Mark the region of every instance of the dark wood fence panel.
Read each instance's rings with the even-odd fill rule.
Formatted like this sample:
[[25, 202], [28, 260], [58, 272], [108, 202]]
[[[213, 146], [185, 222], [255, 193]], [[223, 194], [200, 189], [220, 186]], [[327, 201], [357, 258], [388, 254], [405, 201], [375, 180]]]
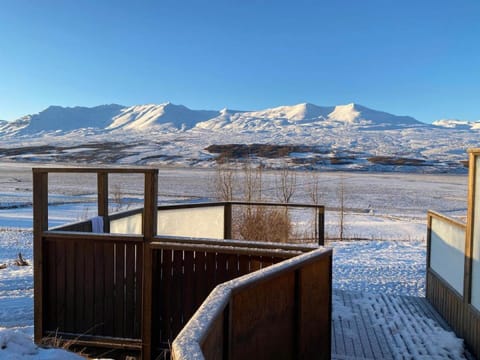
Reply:
[[161, 349], [167, 348], [212, 290], [219, 284], [275, 263], [285, 260], [285, 256], [281, 257], [263, 256], [253, 256], [246, 254], [206, 250], [189, 250], [169, 249], [167, 244], [162, 244], [166, 249], [156, 249], [152, 250], [153, 268], [153, 279], [152, 310], [153, 314], [152, 333], [156, 338], [153, 343], [154, 348]]
[[292, 272], [273, 278], [259, 286], [250, 287], [234, 295], [231, 300], [230, 307], [232, 328], [230, 339], [229, 359], [290, 359], [295, 347], [295, 313], [296, 309], [295, 298], [295, 274]]
[[303, 267], [297, 271], [297, 298], [299, 310], [298, 317], [298, 331], [297, 335], [298, 343], [298, 359], [330, 359], [331, 353], [331, 333], [330, 329], [331, 319], [331, 267], [329, 258], [324, 258], [316, 262]]
[[79, 336], [99, 336], [116, 338], [141, 339], [139, 323], [141, 319], [142, 267], [140, 260], [142, 256], [142, 244], [125, 241], [98, 241], [91, 239], [86, 234], [85, 238], [48, 238], [44, 240], [45, 258], [43, 271], [44, 277], [44, 295], [46, 299], [44, 314], [45, 332], [52, 334], [56, 333], [65, 335], [72, 334]]
[[474, 309], [471, 305], [467, 303], [437, 275], [432, 270], [427, 270], [427, 279], [428, 285], [426, 294], [427, 298], [452, 328], [459, 337], [463, 338], [473, 354], [477, 357], [480, 353], [480, 313]]
[[173, 360], [184, 360], [200, 358], [215, 359], [331, 359], [331, 304], [332, 250], [319, 249], [307, 254], [301, 255], [278, 266], [238, 279], [234, 282], [226, 282], [215, 288], [211, 294], [172, 344]]

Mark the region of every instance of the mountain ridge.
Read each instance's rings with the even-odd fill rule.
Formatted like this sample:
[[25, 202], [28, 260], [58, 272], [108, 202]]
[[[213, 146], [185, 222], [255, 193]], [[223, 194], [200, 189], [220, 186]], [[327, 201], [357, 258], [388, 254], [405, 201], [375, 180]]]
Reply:
[[353, 103], [333, 106], [319, 106], [308, 102], [291, 105], [286, 105], [253, 111], [224, 109], [218, 110], [193, 110], [183, 105], [176, 105], [170, 102], [158, 104], [150, 104], [127, 106], [116, 104], [102, 105], [91, 107], [76, 106], [72, 107], [51, 106], [36, 114], [26, 115], [11, 122], [0, 122], [0, 133], [13, 133], [30, 134], [46, 132], [66, 132], [80, 129], [91, 128], [109, 131], [119, 129], [141, 131], [156, 128], [162, 128], [166, 130], [186, 130], [195, 128], [215, 130], [223, 128], [241, 130], [251, 130], [257, 128], [261, 131], [291, 125], [327, 125], [332, 126], [341, 124], [347, 126], [380, 126], [385, 128], [403, 126], [429, 126], [411, 117], [394, 115], [386, 112], [371, 109], [361, 105]]

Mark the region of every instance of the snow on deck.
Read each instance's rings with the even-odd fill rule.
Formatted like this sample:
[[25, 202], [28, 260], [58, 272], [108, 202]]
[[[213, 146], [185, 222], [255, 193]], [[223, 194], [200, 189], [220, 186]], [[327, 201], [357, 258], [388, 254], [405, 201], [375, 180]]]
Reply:
[[332, 335], [332, 360], [375, 359], [474, 359], [465, 351], [462, 339], [458, 339], [446, 323], [424, 297], [389, 295], [381, 293], [364, 293], [334, 289], [333, 294]]

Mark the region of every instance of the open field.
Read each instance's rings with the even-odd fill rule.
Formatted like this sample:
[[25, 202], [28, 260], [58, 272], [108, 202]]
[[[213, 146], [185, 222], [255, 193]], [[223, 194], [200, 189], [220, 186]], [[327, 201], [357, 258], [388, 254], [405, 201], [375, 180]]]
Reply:
[[[334, 264], [333, 287], [341, 290], [400, 295], [425, 296], [425, 263], [426, 209], [433, 209], [461, 219], [466, 215], [466, 175], [433, 175], [390, 173], [355, 173], [327, 172], [319, 173], [316, 179], [309, 172], [296, 172], [296, 190], [292, 202], [309, 202], [309, 188], [314, 180], [319, 182], [320, 203], [327, 205], [326, 219], [327, 245], [334, 248]], [[26, 340], [33, 333], [33, 267], [16, 267], [12, 263], [19, 251], [32, 264], [32, 233], [31, 164], [3, 163], [0, 167], [0, 264], [6, 264], [7, 268], [0, 271], [0, 343], [18, 341], [20, 348], [35, 352], [33, 345]], [[52, 226], [96, 215], [96, 200], [94, 196], [96, 178], [87, 174], [79, 176], [52, 175], [50, 179], [49, 198], [49, 215]], [[204, 200], [213, 197], [216, 171], [208, 169], [162, 168], [159, 174], [159, 203]], [[118, 191], [126, 201], [121, 206], [141, 206], [143, 184], [137, 176], [111, 177], [112, 197]], [[263, 176], [263, 199], [277, 200], [278, 172], [264, 171]], [[340, 211], [339, 190], [342, 183], [344, 190], [344, 235], [353, 241], [338, 241]], [[240, 185], [236, 190], [237, 197], [242, 191]], [[239, 184], [243, 176], [238, 173]], [[112, 202], [112, 209], [119, 205]], [[32, 355], [31, 359], [41, 358]]]

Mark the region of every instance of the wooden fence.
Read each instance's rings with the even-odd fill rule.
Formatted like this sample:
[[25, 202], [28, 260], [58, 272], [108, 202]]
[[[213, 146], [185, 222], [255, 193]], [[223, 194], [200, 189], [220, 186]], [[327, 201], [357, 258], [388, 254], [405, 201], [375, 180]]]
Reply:
[[319, 249], [265, 269], [219, 285], [214, 290], [172, 344], [173, 360], [211, 359], [330, 359], [331, 345], [331, 250]]
[[[294, 245], [228, 240], [220, 240], [156, 236], [156, 219], [158, 208], [156, 204], [157, 178], [156, 171], [140, 169], [128, 170], [145, 174], [145, 205], [141, 217], [143, 233], [138, 235], [99, 233], [91, 233], [92, 228], [90, 220], [48, 230], [48, 172], [75, 172], [79, 169], [34, 169], [34, 272], [35, 342], [40, 343], [53, 336], [65, 340], [74, 339], [75, 344], [91, 349], [100, 348], [99, 355], [109, 349], [108, 357], [121, 358], [127, 355], [145, 359], [154, 358], [167, 349], [179, 332], [213, 289], [224, 282], [314, 250], [315, 246]], [[113, 169], [80, 169], [83, 172], [97, 172], [99, 188], [99, 214], [107, 219], [104, 229], [108, 229], [108, 201], [103, 198], [108, 194], [106, 174]], [[322, 268], [322, 283], [331, 286], [331, 268]], [[331, 291], [322, 287], [323, 304], [330, 304]], [[322, 325], [322, 331], [329, 335], [330, 323]], [[284, 289], [279, 287], [277, 296], [283, 296]], [[124, 168], [112, 171], [125, 172]], [[330, 311], [327, 305], [322, 311]], [[316, 294], [311, 286], [308, 290]], [[312, 342], [309, 346], [319, 347]]]
[[[469, 180], [467, 218], [467, 224], [460, 223], [443, 215], [429, 211], [427, 219], [428, 224], [427, 245], [427, 284], [426, 294], [427, 298], [449, 324], [458, 336], [464, 339], [467, 346], [476, 357], [480, 357], [480, 234], [477, 226], [480, 213], [480, 193], [477, 188], [480, 182], [477, 170], [480, 165], [480, 149], [469, 150]], [[474, 275], [477, 267], [477, 276]]]

